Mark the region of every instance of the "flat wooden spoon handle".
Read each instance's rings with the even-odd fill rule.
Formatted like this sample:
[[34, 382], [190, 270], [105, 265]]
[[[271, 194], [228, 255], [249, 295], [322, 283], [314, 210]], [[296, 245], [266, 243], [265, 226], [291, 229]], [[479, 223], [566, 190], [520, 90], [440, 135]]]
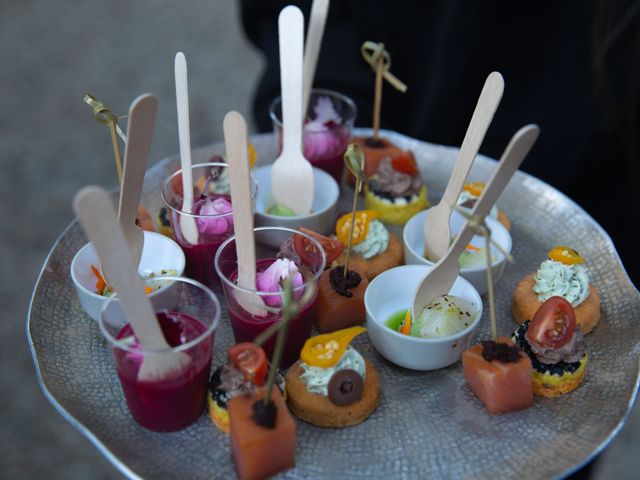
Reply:
[[445, 205], [454, 205], [461, 191], [470, 169], [477, 154], [503, 95], [504, 87], [504, 81], [502, 75], [497, 72], [492, 72], [487, 78], [483, 87], [460, 149], [458, 157], [441, 201]]
[[278, 19], [282, 106], [283, 120], [283, 151], [288, 153], [295, 152], [298, 156], [286, 155], [287, 159], [297, 158], [301, 156], [302, 148], [302, 86], [303, 64], [303, 16], [301, 10], [294, 6], [287, 6], [281, 12]]
[[126, 317], [132, 327], [137, 338], [144, 347], [159, 348], [169, 348], [156, 318], [150, 302], [144, 290], [144, 286], [130, 253], [124, 236], [118, 224], [114, 208], [106, 191], [100, 187], [90, 186], [84, 188], [77, 193], [73, 202], [73, 207], [88, 238], [93, 244], [103, 267], [106, 268], [110, 280], [117, 293]]
[[251, 188], [248, 155], [247, 125], [242, 115], [235, 111], [231, 111], [225, 116], [223, 124], [224, 135], [233, 208], [234, 229], [236, 248], [238, 260], [238, 285], [244, 288], [255, 290], [256, 284], [256, 260], [254, 236], [254, 220], [251, 203]]
[[158, 103], [156, 97], [150, 94], [144, 94], [135, 99], [129, 110], [127, 133], [127, 142], [125, 152], [125, 159], [118, 211], [118, 216], [121, 225], [134, 225], [142, 190], [147, 163], [154, 129]]
[[[193, 206], [193, 195], [192, 166], [190, 136], [188, 89], [187, 67], [185, 54], [178, 52], [175, 57], [174, 67], [179, 141], [182, 176], [183, 192], [183, 196], [182, 211], [191, 213]], [[180, 214], [179, 221], [181, 232], [185, 240], [191, 244], [198, 244], [198, 233], [195, 219], [189, 215]]]
[[304, 121], [308, 107], [310, 94], [313, 84], [318, 59], [320, 51], [327, 16], [329, 7], [329, 0], [314, 0], [312, 4], [304, 52], [303, 77], [303, 95], [302, 120]]
[[[540, 130], [537, 125], [530, 124], [523, 127], [512, 137], [489, 181], [471, 211], [471, 215], [484, 219], [489, 213], [538, 138]], [[445, 257], [457, 259], [473, 237], [475, 233], [469, 226], [467, 221]]]

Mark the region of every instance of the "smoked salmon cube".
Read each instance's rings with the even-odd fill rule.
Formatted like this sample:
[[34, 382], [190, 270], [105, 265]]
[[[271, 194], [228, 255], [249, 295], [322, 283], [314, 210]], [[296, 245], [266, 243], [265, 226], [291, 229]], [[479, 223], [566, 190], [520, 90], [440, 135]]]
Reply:
[[260, 425], [252, 418], [254, 414], [253, 405], [264, 393], [239, 396], [229, 400], [228, 407], [230, 431], [231, 450], [239, 480], [261, 479], [272, 476], [295, 466], [296, 432], [296, 426], [283, 398], [278, 389], [274, 388], [271, 397], [277, 409], [275, 427], [271, 429]]
[[[490, 361], [485, 360], [483, 356], [483, 344], [475, 344], [462, 354], [463, 373], [466, 382], [470, 389], [490, 413], [497, 414], [518, 410], [533, 405], [532, 366], [530, 358], [523, 351], [517, 350], [517, 361], [505, 363], [495, 358]], [[514, 343], [508, 337], [500, 337], [497, 343], [505, 343], [513, 347]]]
[[368, 285], [368, 281], [365, 273], [362, 269], [350, 266], [349, 271], [353, 271], [357, 272], [361, 279], [358, 286], [349, 290], [352, 294], [351, 298], [337, 293], [332, 286], [330, 280], [331, 269], [326, 270], [321, 276], [319, 280], [315, 323], [317, 328], [320, 333], [327, 333], [355, 326], [364, 323], [366, 316], [364, 301], [364, 297], [365, 291]]

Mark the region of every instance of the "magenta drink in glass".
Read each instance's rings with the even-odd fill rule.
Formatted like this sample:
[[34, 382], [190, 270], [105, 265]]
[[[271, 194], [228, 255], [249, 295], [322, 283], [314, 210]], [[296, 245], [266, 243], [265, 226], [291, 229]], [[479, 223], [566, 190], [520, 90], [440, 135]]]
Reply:
[[[222, 283], [235, 340], [235, 342], [251, 342], [264, 330], [281, 319], [282, 292], [279, 280], [288, 277], [292, 280], [294, 299], [301, 299], [306, 289], [313, 288], [313, 294], [290, 322], [281, 364], [284, 369], [298, 360], [303, 345], [310, 336], [315, 316], [318, 280], [324, 269], [327, 260], [319, 242], [310, 236], [290, 229], [277, 227], [262, 227], [254, 229], [256, 245], [257, 271], [256, 290], [243, 289], [236, 284], [238, 267], [235, 243], [235, 237], [231, 237], [219, 248], [215, 261], [215, 267]], [[241, 291], [260, 298], [266, 314], [262, 316], [251, 315], [240, 304], [237, 297]], [[301, 236], [306, 242], [305, 254], [301, 256], [294, 249], [295, 234]], [[275, 342], [275, 335], [263, 346], [268, 357], [271, 358]]]
[[[191, 212], [182, 211], [183, 196], [182, 171], [178, 170], [166, 180], [161, 192], [162, 197], [168, 208], [168, 216], [174, 237], [186, 256], [185, 276], [192, 278], [214, 289], [219, 289], [220, 284], [213, 265], [216, 251], [224, 241], [233, 235], [233, 215], [227, 167], [225, 163], [214, 162], [192, 165], [193, 195], [193, 207]], [[180, 228], [180, 218], [184, 214], [195, 219], [198, 235], [197, 243], [193, 244], [185, 239]], [[252, 177], [252, 202], [257, 194], [257, 184]]]
[[[214, 333], [219, 323], [220, 305], [215, 295], [205, 286], [191, 279], [175, 277], [155, 277], [152, 282], [166, 285], [151, 300], [157, 318], [167, 342], [171, 348], [167, 351], [147, 349], [140, 345], [124, 315], [116, 293], [105, 305], [100, 316], [100, 329], [111, 346], [117, 372], [130, 413], [141, 426], [154, 431], [167, 432], [180, 430], [194, 423], [201, 415], [206, 405], [207, 385], [211, 365]], [[185, 355], [190, 359], [185, 367], [153, 380], [140, 380], [138, 374], [142, 363], [150, 353], [156, 355]]]
[[[341, 182], [344, 163], [343, 156], [351, 139], [351, 135], [357, 112], [355, 104], [351, 99], [339, 93], [330, 90], [312, 89], [310, 96], [303, 131], [304, 156], [309, 160], [311, 164], [331, 174], [337, 182]], [[270, 106], [269, 111], [277, 141], [278, 151], [282, 150], [282, 126], [281, 97], [277, 97]]]

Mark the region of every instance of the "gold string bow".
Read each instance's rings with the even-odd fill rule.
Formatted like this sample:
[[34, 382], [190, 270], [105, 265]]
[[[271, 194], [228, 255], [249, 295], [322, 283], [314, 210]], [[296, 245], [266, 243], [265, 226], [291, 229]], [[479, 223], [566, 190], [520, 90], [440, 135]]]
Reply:
[[452, 207], [467, 219], [468, 227], [478, 234], [483, 236], [485, 241], [487, 272], [487, 280], [489, 297], [490, 315], [493, 341], [497, 342], [498, 338], [494, 290], [493, 285], [492, 264], [490, 244], [495, 246], [505, 257], [511, 263], [513, 260], [512, 256], [507, 252], [496, 242], [491, 238], [491, 231], [487, 226], [485, 222], [485, 217], [477, 215], [472, 215], [466, 210], [457, 205]]
[[379, 61], [382, 61], [382, 76], [395, 88], [404, 94], [407, 90], [407, 86], [390, 72], [391, 60], [388, 51], [384, 48], [384, 44], [380, 42], [378, 43], [371, 41], [365, 41], [361, 47], [361, 53], [363, 58], [371, 67], [375, 71], [377, 70]]
[[118, 117], [114, 114], [100, 101], [94, 96], [86, 93], [83, 100], [90, 106], [97, 121], [101, 124], [108, 125], [110, 129], [118, 178], [120, 183], [122, 182], [122, 163], [120, 147], [117, 138], [118, 134], [125, 144], [126, 144], [127, 139], [125, 135], [117, 124]]

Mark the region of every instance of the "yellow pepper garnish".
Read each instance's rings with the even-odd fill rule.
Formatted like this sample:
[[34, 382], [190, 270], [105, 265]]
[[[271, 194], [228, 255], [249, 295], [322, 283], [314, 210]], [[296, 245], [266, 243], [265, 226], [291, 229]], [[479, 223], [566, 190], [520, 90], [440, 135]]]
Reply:
[[257, 155], [255, 148], [250, 142], [248, 145], [248, 149], [249, 163], [250, 169], [252, 169], [256, 163]]
[[367, 329], [359, 326], [349, 328], [326, 334], [319, 335], [312, 337], [306, 341], [299, 358], [305, 363], [310, 366], [326, 368], [337, 364], [342, 357], [347, 347], [355, 337]]
[[475, 197], [479, 197], [482, 193], [483, 192], [485, 187], [485, 183], [481, 182], [473, 182], [471, 183], [467, 183], [463, 186], [463, 190], [469, 193], [473, 196]]
[[[379, 217], [380, 217], [380, 212], [369, 210], [363, 210], [355, 212], [355, 224], [353, 232], [352, 245], [358, 244], [362, 242], [366, 239], [371, 221]], [[351, 222], [352, 214], [348, 213], [338, 219], [336, 226], [336, 237], [347, 246], [349, 243], [349, 238], [351, 227]]]
[[556, 246], [548, 252], [548, 257], [553, 260], [560, 262], [567, 265], [572, 265], [579, 264], [584, 262], [584, 258], [581, 257], [577, 251], [568, 247], [564, 246]]

